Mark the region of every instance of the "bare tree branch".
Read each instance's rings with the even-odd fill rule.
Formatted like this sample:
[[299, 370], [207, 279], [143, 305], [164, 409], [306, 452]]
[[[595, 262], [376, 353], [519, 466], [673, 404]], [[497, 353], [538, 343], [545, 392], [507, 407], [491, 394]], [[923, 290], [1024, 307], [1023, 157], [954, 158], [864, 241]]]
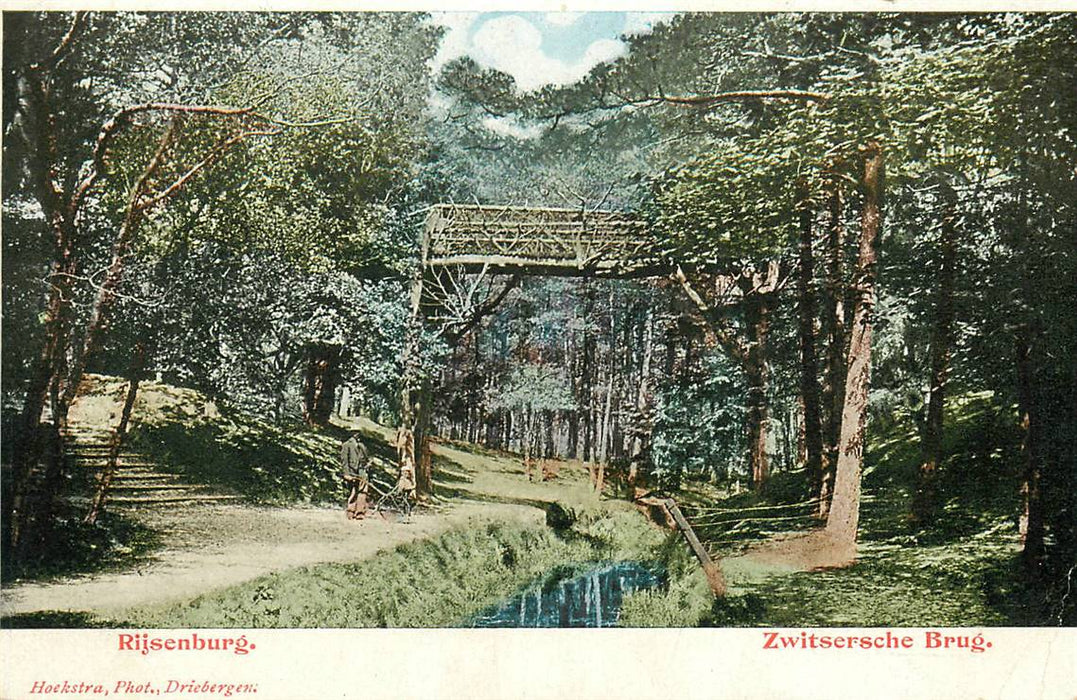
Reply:
[[280, 126], [292, 128], [306, 128], [351, 123], [357, 121], [357, 117], [344, 117], [302, 122], [295, 122], [272, 117], [260, 113], [252, 112], [251, 115], [268, 123]]
[[734, 91], [705, 95], [673, 96], [655, 96], [636, 100], [637, 103], [651, 102], [706, 107], [728, 102], [748, 102], [770, 100], [792, 100], [822, 102], [830, 98], [829, 94], [812, 91], [788, 89], [782, 90], [762, 90]]
[[517, 287], [522, 279], [520, 275], [513, 275], [502, 287], [498, 292], [482, 303], [473, 307], [470, 317], [449, 325], [445, 330], [445, 336], [452, 342], [459, 340], [475, 327], [481, 319], [493, 311], [505, 298], [511, 291]]
[[248, 130], [239, 133], [218, 143], [203, 159], [189, 169], [165, 189], [150, 199], [138, 204], [140, 210], [148, 210], [173, 195], [191, 180], [197, 173], [223, 156], [229, 148], [251, 136], [279, 134], [280, 130]]
[[45, 69], [52, 69], [62, 62], [71, 48], [78, 33], [84, 25], [87, 13], [80, 10], [80, 12], [75, 12], [69, 29], [41, 67]]
[[704, 323], [704, 328], [710, 342], [720, 345], [741, 362], [746, 361], [748, 356], [748, 347], [736, 335], [735, 331], [727, 324], [721, 321], [715, 311], [697, 291], [688, 279], [681, 266], [678, 265], [671, 277], [680, 284], [687, 295], [697, 308]]
[[164, 103], [145, 103], [122, 109], [114, 114], [101, 128], [95, 143], [89, 170], [77, 187], [68, 206], [68, 215], [72, 220], [78, 213], [89, 191], [105, 171], [105, 160], [110, 144], [133, 115], [153, 111], [193, 114], [212, 114], [224, 116], [250, 115], [254, 108], [205, 105], [191, 105]]

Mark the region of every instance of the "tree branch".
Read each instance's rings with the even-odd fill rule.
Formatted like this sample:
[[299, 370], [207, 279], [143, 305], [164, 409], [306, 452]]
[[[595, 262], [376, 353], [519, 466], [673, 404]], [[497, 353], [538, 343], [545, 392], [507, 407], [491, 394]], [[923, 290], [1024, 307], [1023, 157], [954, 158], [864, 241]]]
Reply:
[[682, 268], [678, 265], [671, 277], [680, 284], [687, 295], [697, 308], [704, 322], [704, 326], [710, 341], [723, 347], [736, 359], [742, 362], [747, 360], [748, 354], [748, 348], [736, 335], [733, 329], [726, 324], [719, 322], [714, 311], [711, 307], [695, 289], [685, 274]]
[[723, 92], [710, 95], [671, 96], [659, 95], [636, 100], [637, 103], [666, 103], [693, 106], [707, 107], [726, 102], [746, 102], [776, 99], [822, 102], [830, 98], [829, 94], [811, 91], [790, 89], [778, 90], [756, 90]]
[[239, 133], [218, 143], [205, 157], [161, 192], [149, 199], [137, 205], [139, 210], [146, 211], [173, 195], [190, 181], [200, 171], [217, 160], [232, 146], [250, 136], [263, 135], [277, 135], [281, 130], [248, 130]]
[[75, 12], [70, 27], [54, 50], [52, 52], [41, 67], [47, 69], [51, 69], [55, 67], [63, 60], [73, 44], [76, 36], [83, 26], [87, 13], [83, 11]]
[[268, 123], [284, 127], [293, 128], [305, 128], [343, 124], [357, 121], [357, 117], [345, 117], [303, 122], [294, 122], [272, 117], [252, 111], [250, 115]]
[[494, 310], [505, 298], [510, 292], [518, 286], [521, 280], [521, 275], [513, 275], [504, 285], [499, 292], [474, 308], [469, 318], [449, 325], [458, 327], [450, 331], [446, 329], [446, 334], [451, 342], [457, 341], [475, 327], [482, 318]]
[[118, 110], [102, 127], [95, 142], [89, 171], [79, 184], [68, 206], [68, 216], [73, 221], [91, 188], [105, 171], [105, 159], [109, 145], [123, 127], [127, 125], [131, 116], [141, 113], [153, 111], [193, 114], [209, 114], [225, 116], [250, 115], [254, 108], [205, 105], [191, 105], [164, 103], [145, 103]]

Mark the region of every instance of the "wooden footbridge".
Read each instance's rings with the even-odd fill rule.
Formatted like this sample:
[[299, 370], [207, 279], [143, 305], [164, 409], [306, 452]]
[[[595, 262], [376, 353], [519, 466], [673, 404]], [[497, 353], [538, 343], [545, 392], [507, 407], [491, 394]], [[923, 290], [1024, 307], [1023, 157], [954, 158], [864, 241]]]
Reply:
[[427, 270], [450, 269], [464, 271], [549, 276], [569, 276], [642, 277], [669, 274], [669, 265], [663, 266], [655, 254], [655, 243], [638, 220], [625, 213], [602, 210], [475, 205], [440, 204], [431, 208], [427, 216], [421, 243], [423, 268]]
[[451, 343], [463, 336], [498, 306], [523, 276], [640, 277], [668, 274], [651, 253], [654, 244], [639, 221], [628, 214], [606, 210], [479, 205], [439, 204], [429, 208], [420, 238], [421, 261], [411, 287], [409, 332], [404, 354], [404, 374], [402, 384], [402, 422], [397, 439], [402, 483], [415, 483], [421, 492], [429, 492], [432, 481], [425, 430], [430, 408], [430, 378], [425, 376], [419, 364], [422, 329], [428, 325]]
[[[610, 210], [480, 205], [438, 204], [428, 209], [420, 240], [421, 262], [412, 283], [408, 339], [405, 347], [402, 392], [403, 420], [397, 440], [402, 475], [409, 474], [423, 493], [431, 488], [431, 476], [424, 434], [430, 406], [431, 381], [420, 368], [422, 329], [426, 326], [451, 344], [473, 328], [500, 304], [524, 276], [627, 278], [669, 277], [680, 281], [699, 306], [705, 303], [690, 287], [676, 257], [650, 233], [644, 222], [629, 214]], [[717, 261], [703, 263], [692, 253], [695, 271], [725, 274], [724, 281], [717, 281], [719, 294], [731, 303], [751, 292], [773, 290], [777, 273], [777, 262], [767, 266], [770, 271], [728, 274]]]

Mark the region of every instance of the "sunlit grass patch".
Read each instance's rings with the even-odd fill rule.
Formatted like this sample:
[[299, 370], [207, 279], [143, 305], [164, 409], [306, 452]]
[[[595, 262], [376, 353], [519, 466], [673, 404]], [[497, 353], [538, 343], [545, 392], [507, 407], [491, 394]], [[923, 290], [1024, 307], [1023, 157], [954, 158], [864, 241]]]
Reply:
[[994, 626], [1014, 623], [1004, 607], [1002, 592], [996, 589], [999, 566], [1011, 561], [1016, 553], [1012, 542], [997, 541], [992, 543], [965, 541], [936, 546], [863, 548], [860, 560], [851, 567], [826, 571], [804, 572], [744, 585], [745, 589], [765, 602], [765, 611], [758, 619], [746, 623], [764, 626]]

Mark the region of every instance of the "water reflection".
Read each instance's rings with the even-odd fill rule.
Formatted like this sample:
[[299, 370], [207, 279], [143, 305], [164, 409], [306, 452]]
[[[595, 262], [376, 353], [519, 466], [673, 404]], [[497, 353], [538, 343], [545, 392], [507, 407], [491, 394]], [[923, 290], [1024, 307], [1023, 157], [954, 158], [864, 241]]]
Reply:
[[471, 621], [471, 627], [610, 627], [616, 624], [625, 595], [634, 591], [664, 585], [664, 578], [658, 572], [638, 562], [620, 562], [600, 565], [583, 573], [575, 571], [558, 576], [553, 576], [495, 607], [488, 608]]

